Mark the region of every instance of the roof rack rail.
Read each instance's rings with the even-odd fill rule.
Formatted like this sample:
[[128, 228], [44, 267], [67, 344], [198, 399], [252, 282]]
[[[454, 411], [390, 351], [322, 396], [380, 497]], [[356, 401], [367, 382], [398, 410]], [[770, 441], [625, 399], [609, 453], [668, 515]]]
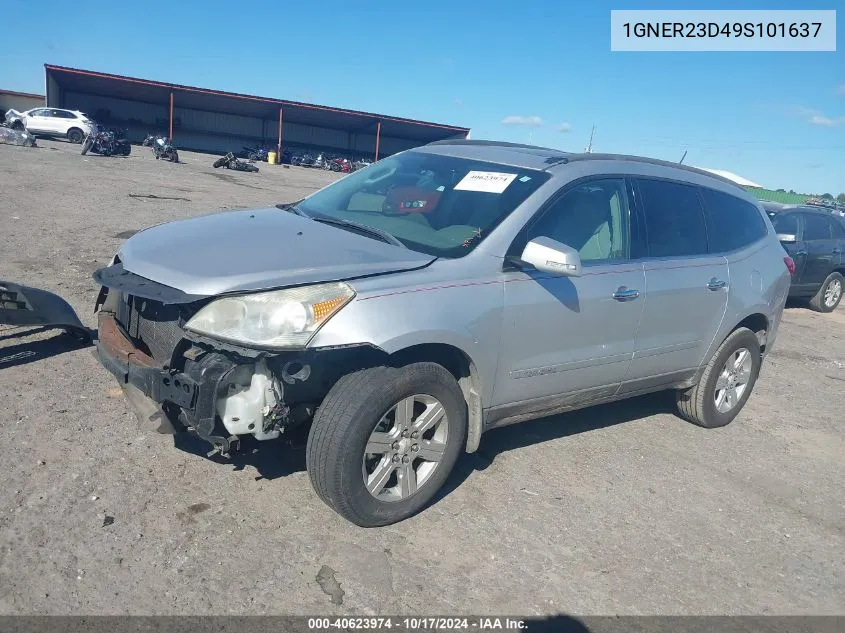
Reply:
[[431, 142], [426, 145], [463, 145], [486, 146], [490, 146], [519, 149], [525, 149], [552, 153], [560, 155], [569, 155], [570, 153], [557, 149], [527, 144], [514, 143], [501, 141], [460, 139], [445, 139]]
[[617, 154], [587, 153], [579, 153], [567, 156], [569, 162], [587, 160], [613, 160], [635, 162], [670, 167], [709, 177], [734, 186], [736, 187], [743, 188], [742, 186], [726, 177], [692, 166], [676, 162], [631, 155]]

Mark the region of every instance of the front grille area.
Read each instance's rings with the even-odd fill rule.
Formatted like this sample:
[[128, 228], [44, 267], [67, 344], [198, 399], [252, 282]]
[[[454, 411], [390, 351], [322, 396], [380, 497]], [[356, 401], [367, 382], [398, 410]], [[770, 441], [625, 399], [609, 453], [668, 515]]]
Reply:
[[117, 303], [115, 318], [132, 340], [135, 345], [163, 364], [169, 363], [175, 348], [183, 336], [181, 311], [179, 305], [166, 305], [153, 300], [122, 294]]

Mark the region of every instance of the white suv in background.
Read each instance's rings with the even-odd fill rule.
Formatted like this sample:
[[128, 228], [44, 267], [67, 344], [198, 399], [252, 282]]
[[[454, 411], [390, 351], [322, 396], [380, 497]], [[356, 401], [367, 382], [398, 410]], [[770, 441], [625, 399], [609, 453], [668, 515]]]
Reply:
[[79, 111], [43, 107], [33, 109], [20, 113], [12, 112], [20, 118], [15, 122], [17, 127], [23, 127], [29, 132], [37, 136], [51, 136], [67, 138], [71, 143], [81, 143], [86, 135], [97, 126], [86, 114]]

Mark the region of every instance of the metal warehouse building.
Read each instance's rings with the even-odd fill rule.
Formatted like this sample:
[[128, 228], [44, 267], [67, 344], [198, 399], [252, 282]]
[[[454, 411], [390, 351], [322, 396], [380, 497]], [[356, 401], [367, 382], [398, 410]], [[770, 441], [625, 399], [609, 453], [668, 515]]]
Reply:
[[12, 109], [19, 111], [23, 111], [45, 105], [45, 96], [41, 95], [0, 89], [0, 118], [1, 120], [7, 110]]
[[139, 142], [148, 133], [162, 133], [170, 136], [178, 147], [192, 150], [214, 152], [237, 151], [244, 145], [262, 143], [277, 149], [320, 151], [374, 159], [437, 140], [468, 137], [469, 129], [461, 127], [351, 110], [168, 83], [45, 64], [47, 106], [81, 110], [102, 124], [127, 128], [129, 140]]

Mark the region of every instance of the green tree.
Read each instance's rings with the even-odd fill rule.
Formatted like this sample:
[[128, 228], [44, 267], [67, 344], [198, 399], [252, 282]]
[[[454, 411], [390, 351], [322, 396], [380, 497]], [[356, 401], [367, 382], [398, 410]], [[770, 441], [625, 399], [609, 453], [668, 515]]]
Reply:
[[775, 191], [779, 192], [785, 192], [785, 189], [780, 188]]
[[821, 196], [824, 199], [828, 200], [832, 200], [834, 199], [831, 193], [826, 193]]
[[845, 193], [841, 193], [837, 195], [836, 200], [840, 203], [845, 203]]

